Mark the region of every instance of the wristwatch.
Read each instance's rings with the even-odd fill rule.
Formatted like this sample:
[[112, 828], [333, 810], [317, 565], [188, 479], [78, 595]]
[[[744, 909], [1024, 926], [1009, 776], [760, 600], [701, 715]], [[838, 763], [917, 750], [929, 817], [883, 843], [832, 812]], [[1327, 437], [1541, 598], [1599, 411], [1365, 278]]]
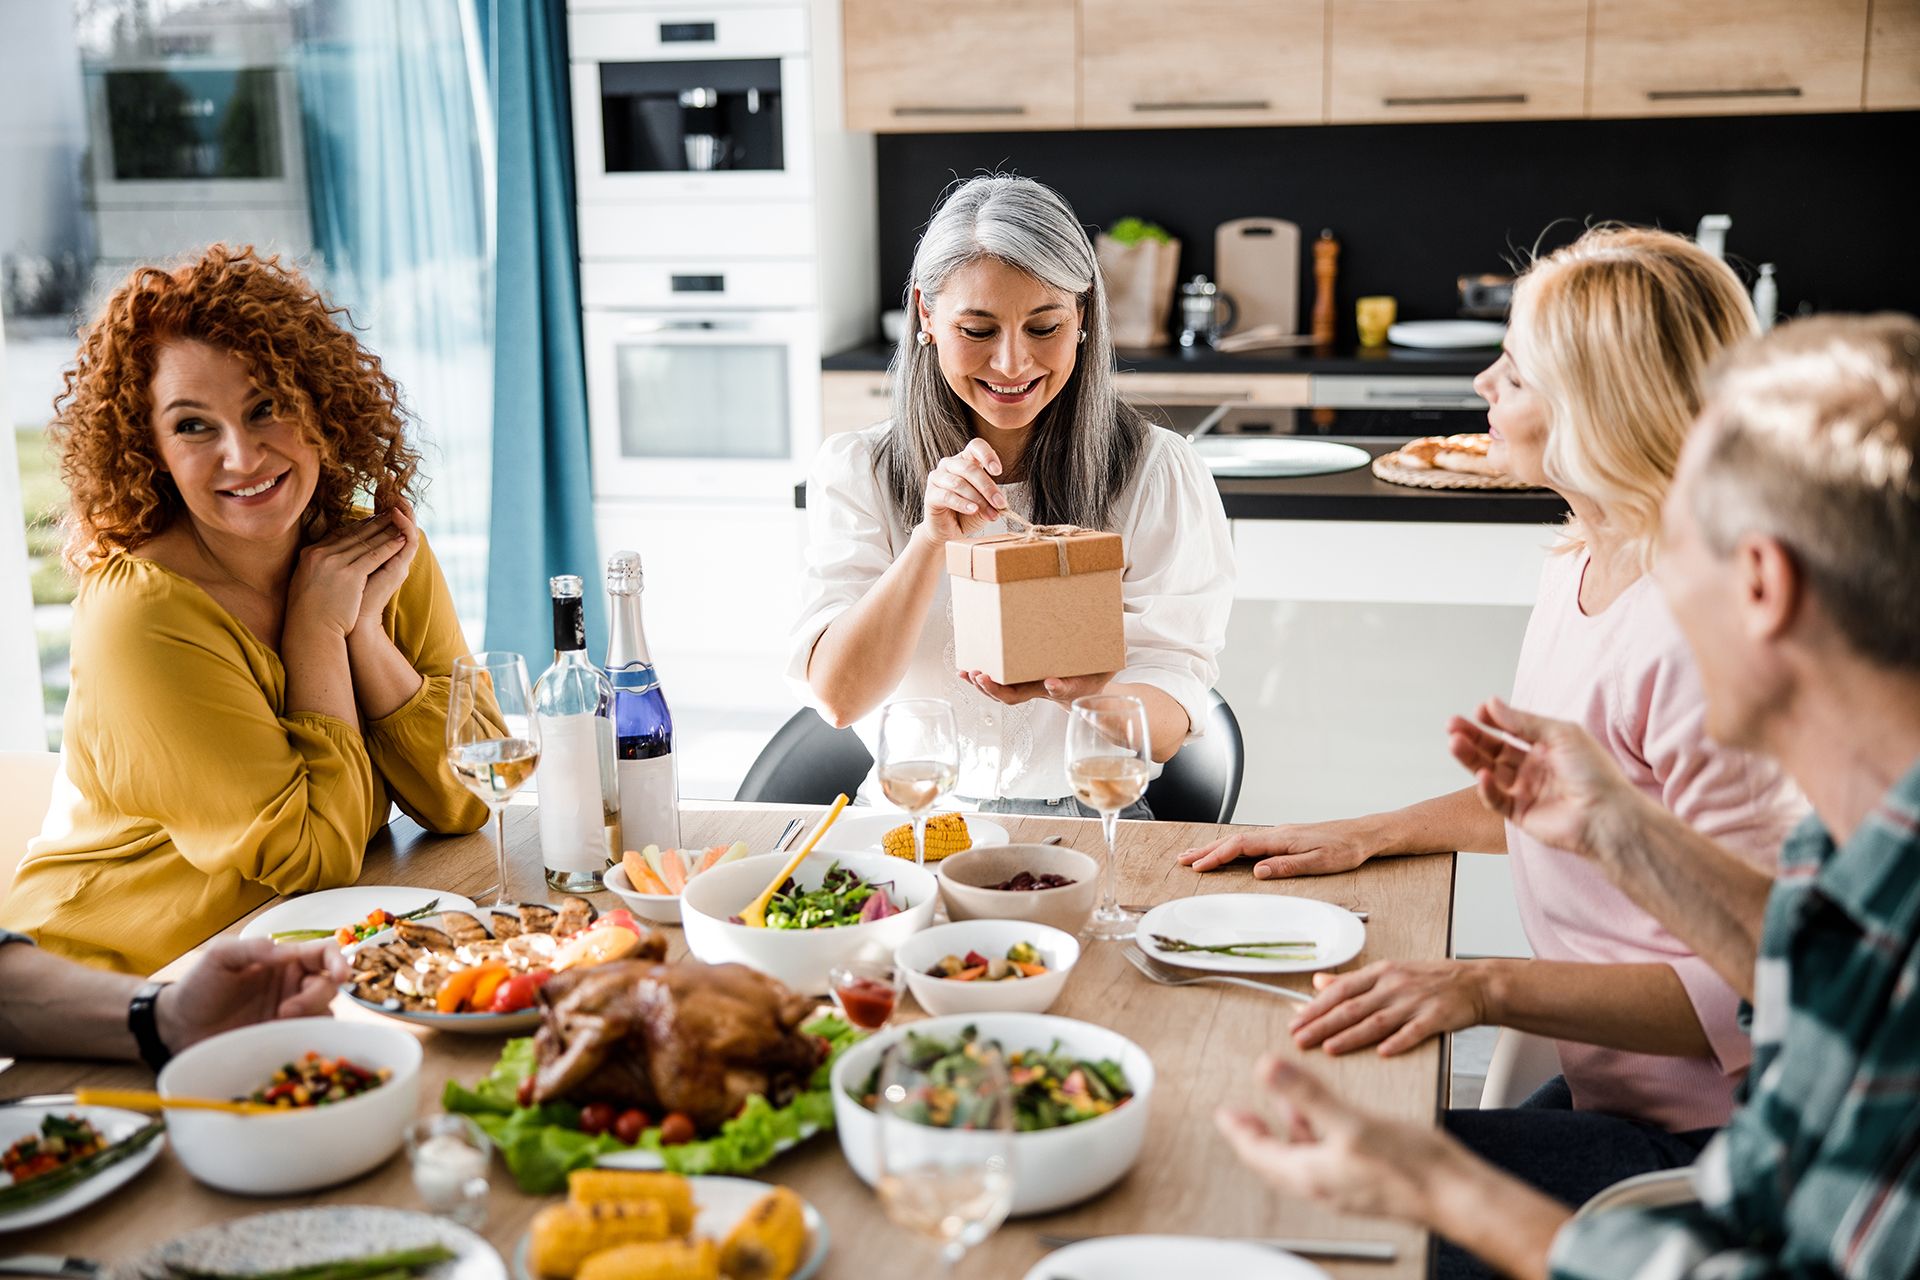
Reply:
[[171, 1052], [160, 1037], [157, 1026], [156, 1001], [166, 984], [155, 982], [148, 982], [139, 987], [131, 998], [127, 1021], [141, 1058], [155, 1073], [159, 1072], [171, 1058]]

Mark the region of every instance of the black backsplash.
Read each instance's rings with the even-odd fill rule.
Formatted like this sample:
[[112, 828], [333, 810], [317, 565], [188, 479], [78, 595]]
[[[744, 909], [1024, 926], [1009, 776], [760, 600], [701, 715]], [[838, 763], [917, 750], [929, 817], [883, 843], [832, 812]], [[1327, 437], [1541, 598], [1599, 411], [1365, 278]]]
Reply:
[[1730, 214], [1727, 257], [1750, 283], [1760, 262], [1775, 262], [1782, 311], [1920, 310], [1920, 222], [1911, 199], [1896, 197], [1898, 173], [1910, 172], [1920, 144], [1920, 113], [1856, 113], [1825, 116], [881, 136], [877, 143], [882, 307], [898, 307], [914, 244], [941, 191], [956, 178], [987, 170], [1016, 172], [1058, 187], [1089, 225], [1106, 226], [1129, 214], [1159, 222], [1182, 241], [1182, 276], [1213, 272], [1213, 230], [1220, 222], [1251, 215], [1286, 217], [1302, 228], [1302, 324], [1312, 304], [1311, 240], [1327, 227], [1343, 242], [1337, 296], [1342, 337], [1351, 338], [1354, 298], [1375, 293], [1395, 295], [1403, 319], [1456, 315], [1458, 274], [1509, 270], [1536, 244], [1556, 248], [1593, 220], [1618, 220], [1691, 233], [1702, 213]]

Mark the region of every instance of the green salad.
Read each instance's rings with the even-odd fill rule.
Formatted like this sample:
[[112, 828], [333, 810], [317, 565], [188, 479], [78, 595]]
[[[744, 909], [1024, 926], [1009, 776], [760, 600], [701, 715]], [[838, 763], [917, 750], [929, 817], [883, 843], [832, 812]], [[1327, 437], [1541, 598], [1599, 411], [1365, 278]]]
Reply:
[[[1028, 1049], [1007, 1053], [994, 1041], [981, 1039], [975, 1027], [967, 1026], [955, 1040], [907, 1032], [906, 1047], [909, 1064], [927, 1078], [906, 1114], [919, 1122], [942, 1128], [970, 1128], [969, 1116], [983, 1106], [979, 1098], [985, 1076], [979, 1062], [985, 1050], [1001, 1054], [1014, 1095], [1016, 1129], [1024, 1133], [1083, 1122], [1111, 1112], [1132, 1098], [1131, 1086], [1119, 1064], [1111, 1059], [1087, 1060], [1062, 1052], [1058, 1039], [1047, 1051]], [[879, 1067], [853, 1095], [870, 1110], [875, 1106], [879, 1087]]]
[[862, 1035], [838, 1016], [822, 1015], [800, 1029], [827, 1040], [831, 1050], [803, 1091], [779, 1109], [757, 1095], [712, 1138], [676, 1144], [663, 1144], [659, 1126], [644, 1130], [635, 1144], [622, 1143], [610, 1133], [589, 1134], [580, 1128], [581, 1107], [563, 1101], [522, 1107], [516, 1102], [521, 1084], [536, 1072], [533, 1038], [510, 1039], [490, 1074], [470, 1088], [449, 1080], [441, 1102], [447, 1111], [470, 1115], [490, 1136], [522, 1191], [539, 1196], [565, 1190], [567, 1172], [593, 1164], [602, 1155], [639, 1148], [657, 1152], [668, 1170], [688, 1175], [741, 1174], [760, 1168], [786, 1146], [834, 1125], [829, 1073], [839, 1055]]
[[768, 929], [806, 930], [868, 923], [898, 913], [901, 909], [893, 900], [890, 891], [893, 882], [870, 883], [836, 862], [831, 863], [818, 889], [805, 890], [792, 877], [784, 882], [767, 905], [765, 918]]

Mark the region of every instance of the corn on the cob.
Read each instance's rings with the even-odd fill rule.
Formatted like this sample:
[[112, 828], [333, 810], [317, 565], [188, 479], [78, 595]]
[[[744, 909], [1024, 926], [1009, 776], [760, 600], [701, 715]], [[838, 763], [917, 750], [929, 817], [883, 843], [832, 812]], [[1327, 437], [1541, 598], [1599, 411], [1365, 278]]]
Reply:
[[730, 1232], [721, 1250], [721, 1267], [730, 1280], [786, 1280], [799, 1265], [808, 1239], [800, 1198], [785, 1187], [775, 1187], [754, 1204]]
[[663, 1205], [667, 1211], [670, 1235], [686, 1235], [691, 1231], [696, 1213], [691, 1184], [683, 1175], [669, 1172], [614, 1170], [588, 1168], [570, 1172], [568, 1179], [569, 1200], [576, 1206], [589, 1207], [597, 1204], [633, 1201], [652, 1201]]
[[581, 1266], [575, 1280], [719, 1280], [718, 1251], [713, 1241], [703, 1238], [695, 1242], [678, 1240], [624, 1245], [594, 1253]]
[[[928, 818], [925, 829], [925, 860], [932, 862], [972, 848], [971, 837], [963, 816], [956, 813], [941, 813]], [[911, 860], [914, 856], [914, 844], [911, 824], [904, 824], [886, 832], [882, 841], [884, 851], [894, 856]]]
[[605, 1202], [585, 1206], [568, 1203], [550, 1206], [537, 1213], [530, 1226], [529, 1265], [537, 1274], [562, 1280], [572, 1280], [587, 1256], [621, 1244], [664, 1240], [670, 1233], [667, 1207], [656, 1201]]

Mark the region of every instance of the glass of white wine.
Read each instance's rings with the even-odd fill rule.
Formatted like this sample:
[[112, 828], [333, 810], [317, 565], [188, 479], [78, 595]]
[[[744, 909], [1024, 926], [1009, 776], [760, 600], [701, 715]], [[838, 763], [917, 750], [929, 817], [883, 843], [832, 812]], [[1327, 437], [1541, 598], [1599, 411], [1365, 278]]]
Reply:
[[1136, 697], [1120, 695], [1100, 695], [1075, 699], [1069, 710], [1066, 750], [1069, 781], [1078, 800], [1100, 813], [1108, 850], [1102, 873], [1101, 901], [1090, 919], [1089, 932], [1096, 938], [1115, 941], [1133, 936], [1137, 916], [1122, 909], [1118, 904], [1116, 835], [1118, 814], [1141, 799], [1149, 781], [1151, 753], [1150, 733], [1144, 704]]
[[878, 1142], [876, 1188], [890, 1220], [937, 1242], [950, 1269], [969, 1248], [984, 1241], [1004, 1222], [1014, 1202], [1013, 1141], [1016, 1126], [1014, 1097], [1001, 1052], [993, 1043], [974, 1040], [963, 1055], [952, 1055], [910, 1036], [889, 1049], [882, 1061], [876, 1107]]
[[960, 747], [952, 704], [937, 698], [915, 698], [888, 703], [883, 709], [879, 730], [878, 776], [882, 793], [888, 801], [909, 814], [913, 830], [916, 866], [924, 866], [925, 823], [934, 805], [957, 785]]
[[495, 903], [510, 902], [503, 812], [511, 796], [534, 774], [541, 753], [538, 724], [531, 712], [532, 695], [524, 660], [518, 652], [488, 651], [456, 658], [449, 691], [446, 737], [448, 761], [454, 775], [486, 804], [496, 823], [498, 884]]

